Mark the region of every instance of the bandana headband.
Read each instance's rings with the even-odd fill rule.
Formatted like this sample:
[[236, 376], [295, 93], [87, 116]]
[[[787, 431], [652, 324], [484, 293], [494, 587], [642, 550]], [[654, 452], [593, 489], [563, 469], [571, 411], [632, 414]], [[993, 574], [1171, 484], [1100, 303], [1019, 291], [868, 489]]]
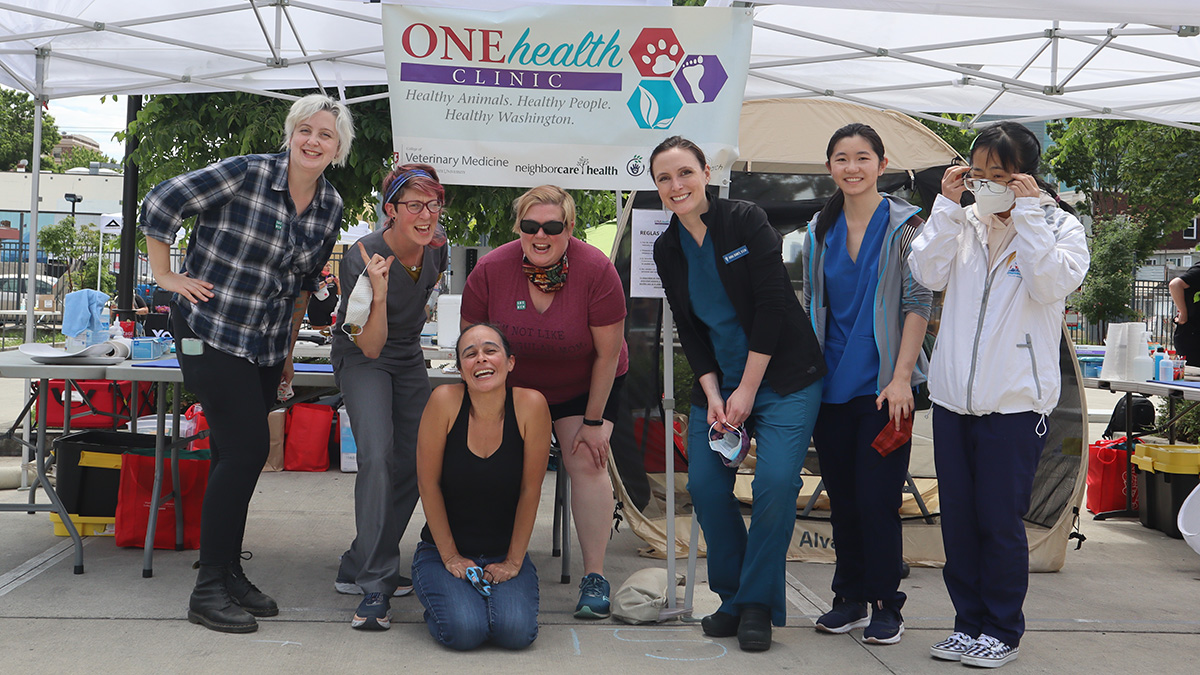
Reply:
[[386, 197], [383, 201], [384, 204], [390, 203], [395, 196], [400, 192], [405, 183], [416, 177], [424, 177], [433, 179], [429, 173], [420, 169], [413, 169], [401, 173], [389, 188]]

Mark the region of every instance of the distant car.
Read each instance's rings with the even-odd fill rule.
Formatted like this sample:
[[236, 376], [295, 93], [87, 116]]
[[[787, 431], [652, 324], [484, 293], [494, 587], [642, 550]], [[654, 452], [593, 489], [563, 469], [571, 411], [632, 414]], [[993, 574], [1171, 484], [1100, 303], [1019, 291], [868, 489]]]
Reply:
[[[7, 310], [15, 310], [20, 309], [27, 290], [27, 279], [24, 275], [14, 274], [0, 274], [0, 309]], [[46, 275], [37, 275], [35, 283], [36, 295], [41, 296], [57, 296], [59, 278]]]

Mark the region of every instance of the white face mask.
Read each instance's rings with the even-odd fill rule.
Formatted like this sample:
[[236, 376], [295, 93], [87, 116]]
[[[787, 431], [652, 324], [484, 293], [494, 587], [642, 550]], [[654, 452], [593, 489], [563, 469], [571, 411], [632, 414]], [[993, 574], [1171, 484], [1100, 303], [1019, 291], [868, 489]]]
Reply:
[[1003, 186], [1003, 191], [999, 192], [994, 191], [1000, 184], [981, 180], [976, 184], [976, 189], [972, 190], [975, 199], [978, 212], [985, 215], [1005, 212], [1015, 204], [1015, 195], [1009, 186]]
[[346, 300], [345, 318], [341, 329], [352, 338], [358, 335], [369, 318], [373, 297], [373, 290], [370, 279], [365, 269], [356, 282], [354, 289]]

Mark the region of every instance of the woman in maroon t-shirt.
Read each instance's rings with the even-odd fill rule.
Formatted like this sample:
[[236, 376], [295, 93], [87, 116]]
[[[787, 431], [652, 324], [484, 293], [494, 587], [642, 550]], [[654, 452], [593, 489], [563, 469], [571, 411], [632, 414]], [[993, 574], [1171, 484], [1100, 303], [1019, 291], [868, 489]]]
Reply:
[[610, 615], [609, 585], [602, 572], [614, 505], [612, 486], [607, 470], [609, 442], [616, 416], [618, 393], [628, 367], [628, 352], [624, 337], [625, 297], [617, 272], [604, 253], [571, 235], [575, 225], [575, 205], [570, 195], [557, 186], [534, 187], [513, 202], [519, 240], [504, 244], [482, 258], [467, 279], [461, 306], [462, 326], [485, 322], [501, 327], [513, 346], [517, 365], [509, 379], [512, 386], [534, 388], [547, 398], [566, 470], [572, 481], [572, 507], [586, 574], [580, 584], [580, 599], [574, 615], [578, 618], [604, 618]]

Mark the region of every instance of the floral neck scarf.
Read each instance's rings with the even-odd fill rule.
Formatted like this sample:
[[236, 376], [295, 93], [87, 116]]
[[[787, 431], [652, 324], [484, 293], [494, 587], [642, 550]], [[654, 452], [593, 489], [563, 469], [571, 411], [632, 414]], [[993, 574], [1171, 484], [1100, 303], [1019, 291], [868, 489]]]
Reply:
[[530, 263], [527, 258], [523, 258], [523, 270], [529, 281], [544, 293], [551, 293], [561, 289], [566, 281], [568, 270], [568, 262], [565, 252], [559, 263], [546, 267], [539, 267]]

